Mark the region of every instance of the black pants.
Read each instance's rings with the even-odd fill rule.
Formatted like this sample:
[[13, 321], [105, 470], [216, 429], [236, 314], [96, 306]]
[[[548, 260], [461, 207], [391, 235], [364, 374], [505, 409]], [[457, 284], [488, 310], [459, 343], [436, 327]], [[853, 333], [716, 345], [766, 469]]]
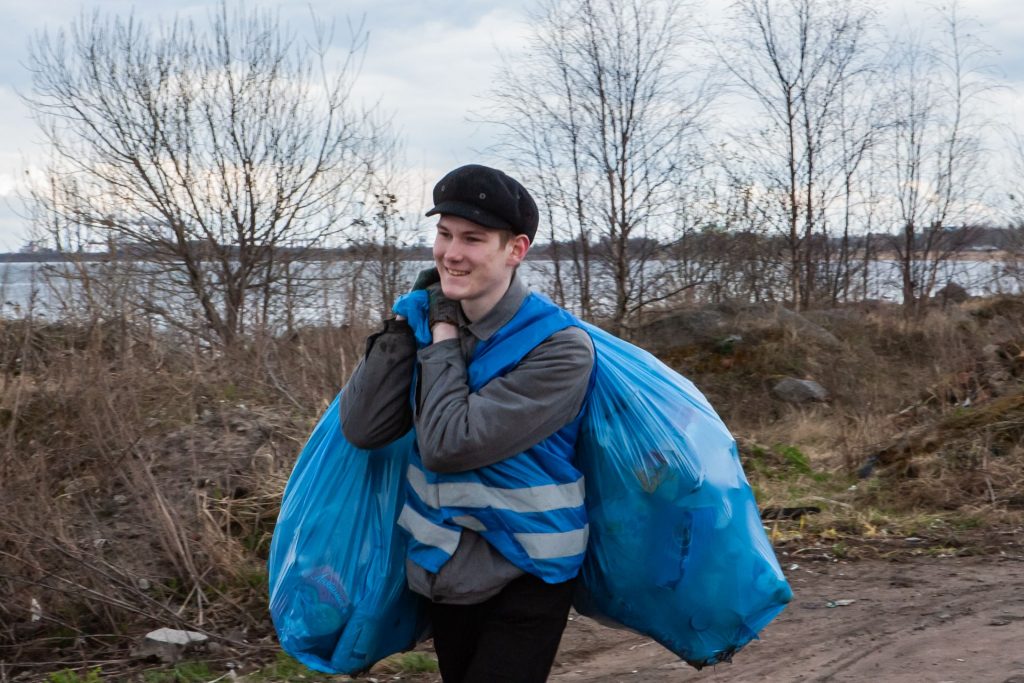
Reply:
[[429, 611], [433, 626], [434, 647], [438, 657], [440, 672], [445, 683], [544, 683], [551, 668], [566, 624], [576, 579], [560, 584], [547, 584], [532, 575], [526, 575], [511, 582], [498, 594], [483, 603], [471, 605], [430, 604]]

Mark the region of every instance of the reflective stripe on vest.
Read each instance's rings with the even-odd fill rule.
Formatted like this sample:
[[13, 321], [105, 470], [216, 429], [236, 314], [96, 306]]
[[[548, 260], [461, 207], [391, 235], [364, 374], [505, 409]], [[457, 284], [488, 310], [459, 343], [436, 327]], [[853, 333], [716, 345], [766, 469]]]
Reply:
[[450, 482], [429, 483], [424, 472], [414, 465], [409, 465], [407, 475], [409, 484], [418, 497], [429, 507], [485, 508], [489, 507], [521, 513], [542, 512], [567, 508], [577, 508], [584, 504], [585, 487], [583, 478], [567, 484], [550, 484], [519, 488], [504, 488], [491, 486], [478, 482]]
[[[582, 528], [564, 532], [553, 532], [531, 533], [523, 532], [511, 534], [533, 560], [542, 560], [577, 556], [585, 552], [589, 534], [589, 524]], [[420, 543], [439, 548], [449, 555], [453, 555], [458, 545], [460, 532], [432, 522], [407, 506], [403, 510], [398, 521], [400, 526], [405, 529]], [[450, 519], [455, 525], [481, 533], [491, 531], [473, 515], [459, 515]]]
[[517, 533], [512, 535], [522, 545], [531, 558], [542, 560], [576, 556], [585, 553], [589, 532], [589, 524], [580, 529], [556, 533]]
[[403, 508], [398, 520], [398, 524], [412, 535], [419, 543], [439, 548], [449, 555], [453, 555], [457, 548], [461, 532], [434, 523], [413, 509], [410, 505], [406, 504]]

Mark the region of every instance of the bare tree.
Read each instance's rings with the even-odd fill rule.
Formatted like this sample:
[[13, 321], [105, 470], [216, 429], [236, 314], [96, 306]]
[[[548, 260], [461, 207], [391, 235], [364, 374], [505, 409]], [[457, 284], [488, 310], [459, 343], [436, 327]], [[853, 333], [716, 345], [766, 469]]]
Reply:
[[[996, 235], [987, 240], [987, 245], [998, 249], [1001, 254], [1001, 277], [997, 279], [995, 290], [1013, 289], [1018, 292], [1024, 292], [1024, 195], [1021, 191], [1020, 179], [1024, 177], [1024, 139], [1019, 131], [1013, 131], [1008, 142], [1012, 149], [1012, 172], [1013, 178], [1007, 198], [1009, 205], [1007, 209], [1008, 218], [1006, 228], [992, 231]], [[1005, 285], [999, 281], [1005, 281]]]
[[[855, 0], [741, 0], [735, 4], [731, 38], [716, 49], [744, 95], [756, 103], [761, 116], [743, 122], [734, 138], [743, 151], [763, 194], [764, 214], [786, 241], [790, 302], [803, 309], [818, 297], [820, 280], [829, 280], [827, 268], [824, 279], [818, 269], [832, 235], [829, 224], [838, 208], [846, 235], [849, 229], [849, 201], [854, 192], [852, 185], [861, 157], [871, 141], [871, 121], [851, 120], [849, 106], [873, 70], [867, 43], [872, 12]], [[837, 199], [846, 197], [846, 203], [837, 207]]]
[[[878, 185], [873, 177], [871, 162], [873, 153], [889, 126], [885, 98], [878, 95], [876, 88], [864, 87], [863, 79], [840, 84], [836, 142], [838, 146], [837, 167], [839, 188], [831, 222], [835, 225], [824, 237], [820, 257], [821, 281], [828, 301], [832, 305], [852, 299], [855, 282], [866, 277], [871, 263], [866, 257], [869, 250], [870, 235], [877, 217]], [[865, 69], [864, 74], [876, 73], [874, 69]], [[860, 259], [857, 253], [857, 244], [861, 244]]]
[[29, 193], [38, 228], [62, 249], [111, 250], [125, 254], [147, 286], [136, 291], [141, 309], [218, 345], [232, 347], [266, 303], [266, 295], [304, 252], [328, 243], [350, 224], [353, 201], [364, 191], [379, 136], [371, 113], [352, 104], [351, 89], [365, 37], [355, 30], [345, 62], [332, 68], [324, 59], [332, 36], [320, 26], [314, 45], [300, 41], [269, 12], [245, 11], [224, 1], [204, 26], [182, 20], [150, 28], [135, 20], [86, 13], [66, 32], [34, 38], [28, 59], [34, 89], [26, 98], [54, 155], [45, 181]]
[[[662, 286], [679, 280], [662, 276], [674, 264], [659, 260], [661, 241], [672, 237], [670, 231], [681, 178], [695, 165], [688, 144], [700, 127], [700, 119], [710, 99], [706, 83], [681, 69], [677, 59], [683, 38], [684, 7], [676, 1], [649, 3], [639, 0], [547, 0], [533, 18], [533, 36], [527, 55], [504, 67], [493, 95], [498, 119], [505, 128], [503, 152], [521, 167], [548, 212], [544, 217], [551, 243], [556, 298], [567, 299], [566, 280], [577, 284], [575, 300], [582, 315], [606, 314], [621, 335], [632, 317], [652, 301], [671, 295]], [[610, 283], [610, 297], [597, 282]]]
[[400, 249], [409, 244], [402, 226], [405, 219], [397, 207], [398, 197], [385, 184], [374, 195], [374, 206], [373, 219], [380, 242], [372, 242], [371, 258], [372, 274], [377, 284], [380, 301], [380, 314], [386, 316], [400, 293], [403, 281], [402, 264], [400, 257]]
[[409, 212], [403, 204], [403, 198], [423, 195], [423, 187], [414, 187], [410, 175], [403, 171], [395, 161], [402, 156], [397, 152], [389, 155], [389, 160], [373, 173], [368, 201], [372, 202], [367, 217], [357, 220], [357, 229], [354, 234], [354, 256], [360, 263], [363, 273], [364, 290], [359, 297], [369, 301], [368, 312], [384, 317], [389, 316], [393, 303], [411, 284], [414, 273], [406, 263], [405, 256], [418, 237], [423, 234], [424, 223], [422, 207]]
[[717, 167], [724, 175], [712, 179], [699, 195], [697, 211], [704, 217], [704, 226], [689, 247], [710, 270], [700, 290], [704, 298], [717, 302], [732, 301], [755, 302], [782, 301], [789, 288], [785, 270], [780, 264], [781, 245], [779, 235], [769, 228], [770, 221], [765, 216], [766, 207], [763, 201], [758, 201], [758, 185], [741, 152], [731, 151], [727, 145], [721, 145], [716, 151]]
[[903, 302], [909, 313], [920, 312], [934, 291], [946, 266], [970, 238], [979, 207], [983, 202], [987, 191], [982, 166], [982, 145], [980, 133], [987, 120], [983, 114], [986, 92], [994, 87], [987, 73], [988, 49], [970, 32], [955, 3], [942, 14], [943, 40], [939, 48], [929, 48], [918, 35], [896, 38], [891, 98], [895, 105], [895, 123], [889, 141], [886, 163], [896, 204], [894, 211], [899, 230], [891, 242], [897, 258]]

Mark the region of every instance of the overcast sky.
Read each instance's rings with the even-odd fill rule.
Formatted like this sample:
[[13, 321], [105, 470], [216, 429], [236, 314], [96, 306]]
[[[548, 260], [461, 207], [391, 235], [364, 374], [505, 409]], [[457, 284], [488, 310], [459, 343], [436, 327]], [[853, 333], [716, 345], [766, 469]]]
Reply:
[[[407, 162], [419, 177], [434, 178], [458, 164], [489, 160], [485, 151], [494, 132], [468, 118], [473, 110], [479, 111], [499, 67], [499, 52], [514, 57], [527, 35], [526, 14], [533, 0], [298, 0], [281, 2], [263, 1], [260, 6], [278, 8], [283, 19], [299, 29], [309, 26], [310, 7], [320, 19], [336, 21], [338, 41], [344, 42], [347, 21], [365, 21], [370, 40], [356, 94], [368, 101], [379, 101], [384, 111], [391, 113], [404, 139]], [[40, 155], [39, 136], [16, 92], [30, 88], [30, 77], [24, 65], [30, 37], [41, 30], [65, 28], [85, 8], [135, 15], [144, 20], [190, 16], [205, 17], [216, 3], [198, 0], [108, 0], [84, 4], [77, 0], [0, 0], [0, 15], [5, 23], [5, 40], [0, 42], [0, 251], [15, 251], [25, 240], [24, 220], [18, 217], [15, 189], [27, 166]], [[1024, 12], [1017, 0], [963, 0], [963, 10], [981, 21], [983, 38], [997, 51], [993, 61], [1008, 86], [993, 102], [1013, 118], [1024, 83]], [[913, 0], [891, 0], [882, 18], [884, 23], [895, 24], [900, 15], [909, 15], [912, 22], [925, 15], [924, 3]], [[728, 0], [710, 0], [699, 5], [709, 18], [720, 17]]]

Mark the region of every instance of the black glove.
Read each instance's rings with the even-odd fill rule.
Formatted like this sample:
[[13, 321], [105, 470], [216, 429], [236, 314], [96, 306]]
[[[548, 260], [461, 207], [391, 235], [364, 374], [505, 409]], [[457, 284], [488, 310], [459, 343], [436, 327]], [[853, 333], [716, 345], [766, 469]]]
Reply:
[[420, 271], [412, 288], [413, 291], [426, 289], [432, 285], [440, 282], [440, 276], [437, 267], [433, 267]]
[[458, 302], [450, 299], [445, 296], [442, 289], [441, 284], [438, 282], [427, 287], [429, 299], [429, 325], [432, 329], [435, 324], [443, 322], [458, 326], [459, 322], [459, 314], [460, 306]]

